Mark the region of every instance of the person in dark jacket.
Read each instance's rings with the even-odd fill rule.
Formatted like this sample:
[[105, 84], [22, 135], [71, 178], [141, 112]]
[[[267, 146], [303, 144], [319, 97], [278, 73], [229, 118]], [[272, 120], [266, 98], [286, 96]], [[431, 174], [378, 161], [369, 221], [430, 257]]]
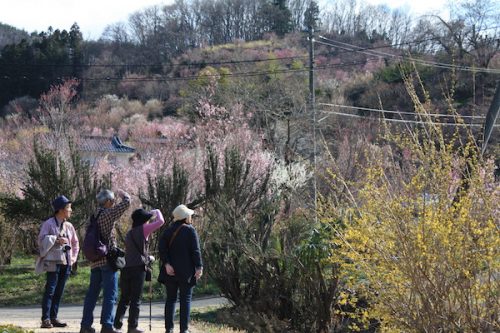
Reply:
[[180, 333], [189, 333], [188, 328], [190, 313], [190, 307], [193, 288], [197, 280], [203, 275], [203, 267], [198, 235], [195, 229], [192, 225], [192, 216], [195, 212], [184, 205], [178, 205], [172, 213], [174, 222], [165, 230], [160, 239], [159, 244], [159, 248], [161, 263], [161, 267], [158, 281], [165, 284], [167, 296], [165, 306], [165, 327], [167, 333], [173, 333], [174, 326], [173, 319], [174, 321], [175, 303], [179, 291], [180, 313]]
[[128, 320], [128, 333], [144, 333], [144, 331], [138, 328], [141, 299], [147, 269], [154, 258], [149, 255], [149, 236], [164, 224], [164, 219], [160, 210], [153, 210], [149, 212], [141, 208], [135, 210], [132, 214], [132, 229], [127, 233], [125, 241], [126, 253], [125, 259], [127, 263], [121, 272], [120, 279], [120, 288], [121, 292], [114, 322], [114, 327], [119, 330], [123, 324], [123, 318], [128, 307], [130, 304]]

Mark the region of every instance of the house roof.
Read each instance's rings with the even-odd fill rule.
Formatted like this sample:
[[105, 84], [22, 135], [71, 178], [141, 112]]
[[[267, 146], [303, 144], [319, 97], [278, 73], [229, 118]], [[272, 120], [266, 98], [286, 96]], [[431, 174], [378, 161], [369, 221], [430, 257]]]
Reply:
[[79, 139], [79, 143], [78, 147], [80, 151], [93, 152], [132, 153], [134, 153], [136, 149], [132, 147], [126, 145], [122, 143], [118, 136], [109, 137], [101, 136], [81, 136]]

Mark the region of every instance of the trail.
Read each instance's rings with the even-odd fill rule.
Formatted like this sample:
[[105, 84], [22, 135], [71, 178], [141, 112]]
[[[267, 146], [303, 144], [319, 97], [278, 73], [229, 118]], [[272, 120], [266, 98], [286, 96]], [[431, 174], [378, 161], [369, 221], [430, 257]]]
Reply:
[[[59, 319], [68, 323], [68, 327], [64, 328], [40, 329], [41, 319], [41, 305], [35, 306], [11, 307], [0, 308], [0, 324], [11, 324], [22, 327], [25, 329], [32, 330], [36, 333], [63, 332], [68, 332], [75, 333], [79, 332], [83, 308], [83, 305], [61, 305], [59, 312]], [[164, 325], [164, 302], [154, 302], [151, 307], [152, 311], [152, 333], [161, 333], [165, 332]], [[209, 298], [202, 298], [193, 300], [191, 308], [215, 307], [227, 304], [227, 300], [220, 297], [213, 297]], [[141, 310], [139, 322], [139, 328], [145, 329], [147, 333], [149, 332], [149, 302], [145, 300], [141, 306]], [[97, 305], [94, 311], [94, 327], [98, 333], [100, 329], [99, 321], [100, 317], [101, 306]], [[194, 333], [202, 333], [202, 331], [196, 328], [196, 325], [191, 325], [190, 330]], [[126, 333], [126, 316], [124, 322], [124, 333]], [[179, 310], [179, 304], [177, 304], [175, 309]], [[178, 321], [175, 326], [178, 328]]]

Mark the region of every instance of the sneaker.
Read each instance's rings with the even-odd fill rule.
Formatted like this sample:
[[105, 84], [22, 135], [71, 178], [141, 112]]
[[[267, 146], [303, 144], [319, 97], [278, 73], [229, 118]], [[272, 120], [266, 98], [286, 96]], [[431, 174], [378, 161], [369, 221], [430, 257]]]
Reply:
[[84, 327], [82, 326], [80, 330], [80, 333], [96, 333], [95, 329], [92, 327]]
[[145, 331], [141, 329], [137, 328], [128, 328], [128, 329], [127, 333], [144, 333]]
[[57, 319], [52, 319], [50, 320], [52, 325], [54, 326], [52, 327], [66, 327], [67, 325], [67, 323], [62, 322]]
[[102, 327], [100, 332], [103, 333], [122, 333], [122, 331], [114, 328], [112, 327], [103, 327], [105, 326]]
[[40, 327], [43, 328], [53, 328], [53, 326], [50, 320], [48, 319], [44, 319], [46, 320], [42, 320], [42, 323]]

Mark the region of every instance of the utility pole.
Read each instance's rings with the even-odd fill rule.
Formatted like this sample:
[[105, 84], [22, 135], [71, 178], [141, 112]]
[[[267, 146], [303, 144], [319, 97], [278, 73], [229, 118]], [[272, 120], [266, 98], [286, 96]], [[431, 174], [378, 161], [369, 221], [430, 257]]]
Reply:
[[313, 163], [314, 167], [313, 182], [314, 200], [314, 204], [315, 222], [318, 222], [317, 203], [317, 154], [316, 131], [316, 120], [315, 97], [314, 70], [314, 27], [311, 25], [309, 28], [309, 89], [310, 109], [312, 113], [313, 119]]
[[492, 132], [497, 118], [500, 111], [500, 82], [498, 80], [495, 94], [488, 111], [485, 121], [483, 129], [482, 142], [481, 151], [481, 155], [483, 155], [485, 151]]

